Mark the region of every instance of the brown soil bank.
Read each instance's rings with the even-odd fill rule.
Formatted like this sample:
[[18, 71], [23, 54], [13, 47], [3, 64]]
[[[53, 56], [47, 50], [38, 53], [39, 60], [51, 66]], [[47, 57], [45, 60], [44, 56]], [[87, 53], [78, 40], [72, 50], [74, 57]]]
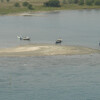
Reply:
[[76, 55], [89, 54], [96, 53], [100, 53], [100, 50], [88, 48], [87, 47], [75, 46], [69, 46], [57, 45], [43, 44], [34, 44], [32, 45], [26, 45], [17, 47], [11, 48], [0, 49], [0, 56], [47, 56], [51, 55], [49, 56], [54, 55]]

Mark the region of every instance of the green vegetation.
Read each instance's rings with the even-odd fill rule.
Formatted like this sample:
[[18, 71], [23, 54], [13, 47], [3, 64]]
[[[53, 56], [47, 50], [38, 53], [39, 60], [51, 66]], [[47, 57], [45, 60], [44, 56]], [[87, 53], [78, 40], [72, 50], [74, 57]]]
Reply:
[[20, 5], [17, 1], [14, 5], [16, 7], [20, 7]]
[[29, 5], [29, 3], [28, 2], [24, 2], [21, 4], [25, 7]]
[[79, 5], [84, 5], [84, 0], [80, 0], [79, 3]]
[[63, 4], [67, 4], [67, 0], [63, 0], [62, 2]]
[[10, 0], [7, 0], [5, 1], [10, 2]]
[[60, 7], [60, 1], [58, 0], [50, 0], [46, 2], [45, 1], [44, 6], [49, 7]]
[[27, 12], [32, 11], [30, 12], [43, 11], [48, 11], [57, 10], [72, 9], [93, 9], [97, 8], [95, 9], [99, 8], [100, 10], [100, 0], [0, 0], [0, 14], [7, 14], [18, 13]]
[[3, 2], [3, 0], [0, 1]]
[[100, 5], [100, 0], [95, 0], [95, 5]]
[[78, 0], [76, 0], [72, 1], [76, 4], [78, 3]]
[[93, 4], [93, 0], [86, 0], [86, 5], [92, 5]]
[[29, 4], [28, 7], [28, 9], [33, 10], [33, 8], [31, 4]]
[[23, 2], [22, 4], [23, 6], [29, 8], [27, 9], [33, 10], [32, 4], [30, 4], [27, 2]]

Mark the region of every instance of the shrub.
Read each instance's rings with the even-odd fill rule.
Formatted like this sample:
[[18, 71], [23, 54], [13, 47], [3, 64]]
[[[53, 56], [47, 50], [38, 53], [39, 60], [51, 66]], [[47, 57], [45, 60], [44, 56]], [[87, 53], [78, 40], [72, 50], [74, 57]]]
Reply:
[[84, 5], [84, 0], [80, 0], [79, 3], [79, 5]]
[[27, 2], [23, 2], [22, 6], [23, 5], [24, 6], [28, 6], [30, 4]]
[[60, 1], [58, 0], [49, 0], [49, 1], [44, 3], [45, 6], [50, 7], [60, 7]]
[[65, 0], [63, 0], [63, 4], [67, 4], [67, 1]]
[[95, 5], [100, 5], [100, 0], [96, 0], [95, 3]]
[[8, 2], [11, 0], [6, 0]]
[[3, 0], [0, 1], [3, 2]]
[[33, 10], [33, 8], [31, 4], [29, 4], [28, 7], [28, 9]]
[[72, 0], [68, 0], [68, 3], [71, 4], [74, 2]]
[[86, 5], [92, 5], [93, 1], [91, 0], [86, 0]]
[[77, 4], [78, 2], [78, 0], [73, 0], [73, 3]]
[[16, 7], [20, 7], [20, 4], [16, 2], [14, 5]]

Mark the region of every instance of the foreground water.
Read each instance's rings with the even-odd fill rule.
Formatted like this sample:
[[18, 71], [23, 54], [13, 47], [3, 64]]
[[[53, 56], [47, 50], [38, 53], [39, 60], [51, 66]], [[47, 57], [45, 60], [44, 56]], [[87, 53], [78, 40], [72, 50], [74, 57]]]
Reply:
[[[92, 55], [88, 55], [58, 56], [44, 56], [36, 57], [38, 56], [28, 57], [0, 57], [0, 100], [100, 100], [100, 78], [99, 80], [100, 72], [100, 55], [98, 54], [90, 54]], [[41, 13], [37, 15], [39, 16], [26, 16], [28, 17], [20, 16], [0, 16], [0, 48], [16, 46], [24, 44], [39, 43], [47, 43], [54, 44], [55, 39], [59, 37], [63, 38], [63, 44], [72, 45], [78, 45], [85, 46], [93, 48], [97, 48], [100, 49], [98, 45], [98, 43], [100, 39], [100, 28], [99, 30], [100, 22], [99, 23], [100, 16], [100, 10], [72, 10], [70, 11], [63, 11], [52, 13]], [[17, 40], [17, 35], [21, 35], [20, 34], [25, 36], [27, 35], [31, 37], [31, 41], [28, 42], [22, 41]]]
[[100, 78], [99, 80], [100, 72], [100, 56], [95, 54], [96, 55], [89, 55], [79, 56], [81, 55], [73, 56], [51, 56], [45, 57], [47, 56], [37, 57], [24, 57], [20, 58], [12, 57], [10, 58], [6, 57], [0, 58], [0, 100], [67, 100], [99, 100], [100, 98]]

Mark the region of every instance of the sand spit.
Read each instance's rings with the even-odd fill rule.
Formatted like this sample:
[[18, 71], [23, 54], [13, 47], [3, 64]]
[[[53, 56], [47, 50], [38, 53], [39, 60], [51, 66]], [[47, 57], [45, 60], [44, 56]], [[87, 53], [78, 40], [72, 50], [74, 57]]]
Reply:
[[10, 48], [0, 49], [0, 56], [44, 56], [59, 55], [76, 55], [89, 54], [96, 53], [100, 53], [100, 50], [88, 48], [87, 47], [75, 46], [71, 46], [57, 45], [43, 44], [34, 44], [32, 45], [27, 45], [16, 47]]

